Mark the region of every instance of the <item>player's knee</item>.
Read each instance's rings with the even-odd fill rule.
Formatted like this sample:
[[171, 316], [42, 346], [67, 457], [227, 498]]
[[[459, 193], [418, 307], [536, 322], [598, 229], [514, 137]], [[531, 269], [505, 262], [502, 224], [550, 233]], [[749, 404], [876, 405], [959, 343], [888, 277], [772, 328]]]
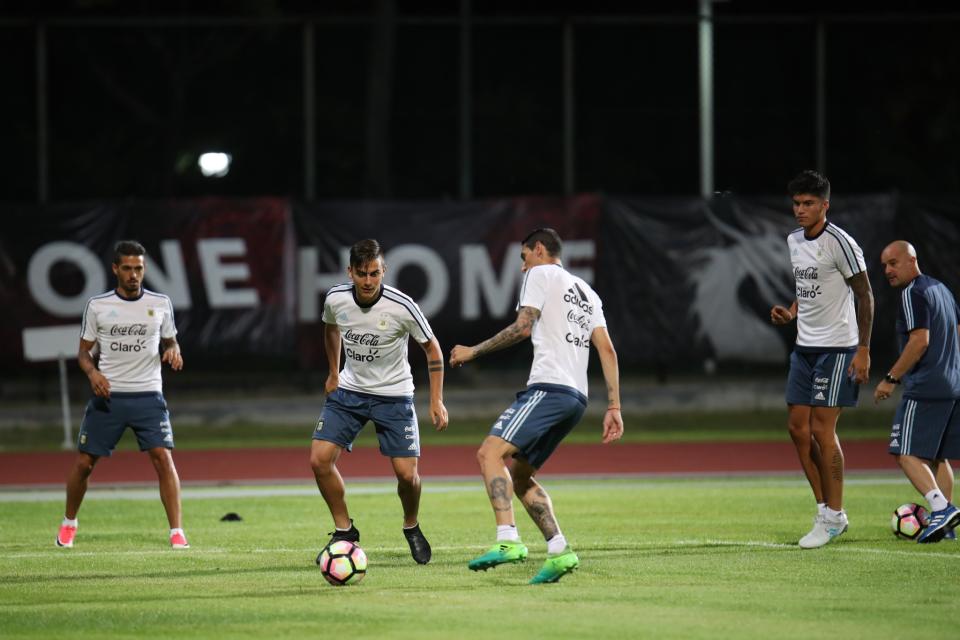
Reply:
[[420, 479], [416, 469], [398, 469], [396, 473], [398, 484], [401, 488], [412, 488], [418, 486], [420, 482]]

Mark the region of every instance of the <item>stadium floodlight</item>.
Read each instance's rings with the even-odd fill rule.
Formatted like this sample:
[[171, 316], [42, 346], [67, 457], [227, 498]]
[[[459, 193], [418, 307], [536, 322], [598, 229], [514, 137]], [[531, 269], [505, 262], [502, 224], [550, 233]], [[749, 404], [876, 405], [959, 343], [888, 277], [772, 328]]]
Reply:
[[223, 177], [227, 175], [229, 171], [232, 158], [230, 154], [222, 152], [205, 152], [200, 155], [198, 159], [198, 165], [203, 176], [208, 177]]

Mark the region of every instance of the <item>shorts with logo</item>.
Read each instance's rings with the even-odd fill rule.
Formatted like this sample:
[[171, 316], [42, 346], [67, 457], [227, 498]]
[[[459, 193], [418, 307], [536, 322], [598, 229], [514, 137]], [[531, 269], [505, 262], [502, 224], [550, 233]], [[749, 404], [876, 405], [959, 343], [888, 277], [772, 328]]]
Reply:
[[133, 430], [141, 451], [159, 447], [174, 449], [174, 442], [169, 413], [163, 394], [159, 392], [112, 392], [109, 398], [92, 397], [86, 407], [78, 438], [78, 450], [97, 456], [110, 456], [128, 426]]
[[369, 420], [374, 423], [381, 453], [390, 457], [420, 457], [420, 446], [418, 422], [412, 396], [380, 396], [338, 388], [329, 394], [313, 434], [313, 439], [333, 442], [348, 451], [352, 451], [352, 443]]
[[786, 403], [792, 405], [835, 407], [857, 406], [859, 392], [859, 386], [847, 372], [857, 349], [847, 350], [817, 351], [804, 351], [794, 350], [790, 357], [790, 366], [786, 389]]
[[587, 398], [577, 390], [567, 386], [550, 384], [534, 384], [518, 394], [515, 402], [500, 415], [488, 434], [498, 436], [520, 449], [513, 457], [525, 459], [532, 467], [539, 469], [583, 416], [587, 403]]
[[921, 400], [902, 398], [898, 406], [890, 435], [889, 452], [894, 455], [908, 455], [930, 460], [960, 458], [960, 400]]

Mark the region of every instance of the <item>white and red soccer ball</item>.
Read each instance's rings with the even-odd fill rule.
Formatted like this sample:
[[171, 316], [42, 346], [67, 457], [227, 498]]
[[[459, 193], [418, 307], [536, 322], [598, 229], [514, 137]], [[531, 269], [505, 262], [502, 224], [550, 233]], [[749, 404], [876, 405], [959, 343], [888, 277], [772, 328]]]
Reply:
[[360, 582], [366, 574], [367, 564], [367, 558], [365, 552], [357, 543], [344, 540], [330, 542], [322, 551], [317, 562], [323, 576], [332, 586], [343, 586]]
[[928, 524], [930, 520], [928, 510], [924, 507], [915, 503], [905, 503], [895, 509], [891, 518], [891, 527], [894, 534], [898, 537], [912, 540], [917, 538]]

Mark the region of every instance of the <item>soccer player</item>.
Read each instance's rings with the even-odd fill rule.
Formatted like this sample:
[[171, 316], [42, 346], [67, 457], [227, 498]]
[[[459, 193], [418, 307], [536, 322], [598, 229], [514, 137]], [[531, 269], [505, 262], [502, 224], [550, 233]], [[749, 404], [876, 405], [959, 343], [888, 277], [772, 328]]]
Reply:
[[[318, 487], [332, 515], [335, 529], [330, 540], [359, 541], [360, 534], [349, 515], [345, 498], [345, 486], [336, 464], [342, 450], [350, 451], [354, 440], [368, 420], [374, 423], [382, 454], [389, 457], [398, 482], [398, 493], [403, 509], [403, 532], [415, 561], [423, 565], [431, 560], [431, 548], [418, 523], [421, 484], [418, 472], [420, 449], [419, 428], [413, 400], [414, 387], [406, 347], [411, 336], [423, 349], [428, 361], [431, 420], [439, 432], [446, 429], [449, 417], [442, 398], [443, 378], [442, 350], [421, 310], [411, 298], [395, 288], [383, 284], [386, 267], [382, 250], [376, 239], [358, 241], [351, 249], [348, 271], [351, 283], [334, 286], [327, 293], [323, 308], [324, 341], [329, 367], [325, 388], [327, 399], [313, 435], [310, 461]], [[340, 371], [341, 343], [345, 357], [344, 369]]]
[[[522, 241], [521, 254], [523, 277], [516, 320], [493, 337], [472, 347], [457, 345], [451, 350], [450, 365], [458, 367], [483, 355], [512, 345], [530, 337], [535, 352], [526, 390], [517, 394], [517, 400], [499, 416], [476, 454], [497, 525], [497, 543], [490, 550], [469, 562], [468, 567], [474, 571], [525, 560], [529, 552], [518, 534], [511, 500], [515, 493], [547, 541], [547, 559], [530, 584], [555, 582], [579, 566], [579, 560], [568, 544], [555, 517], [550, 497], [534, 475], [581, 418], [587, 405], [587, 372], [590, 345], [597, 348], [607, 388], [607, 407], [603, 420], [602, 442], [610, 443], [623, 436], [617, 355], [607, 331], [600, 298], [588, 284], [564, 269], [561, 262], [562, 242], [555, 230], [542, 228], [532, 232]], [[513, 457], [512, 469], [507, 467], [507, 460]]]
[[944, 284], [920, 271], [916, 251], [910, 243], [900, 240], [888, 245], [881, 254], [884, 273], [891, 286], [902, 289], [896, 322], [896, 328], [901, 354], [874, 391], [875, 403], [890, 398], [896, 384], [903, 384], [903, 395], [896, 412], [890, 438], [889, 450], [913, 485], [927, 499], [931, 512], [931, 520], [918, 539], [919, 543], [933, 543], [945, 538], [955, 539], [954, 527], [960, 526], [960, 510], [951, 502], [954, 480], [949, 458], [960, 456], [960, 345], [957, 340], [960, 329], [960, 312], [954, 297]]
[[[161, 363], [168, 363], [175, 372], [183, 368], [171, 301], [167, 296], [146, 290], [142, 285], [146, 267], [144, 246], [126, 239], [115, 246], [112, 270], [117, 278], [117, 289], [88, 299], [84, 313], [78, 353], [79, 366], [89, 379], [94, 397], [88, 402], [79, 432], [78, 456], [69, 472], [66, 488], [66, 510], [56, 541], [59, 547], [73, 547], [78, 525], [77, 515], [86, 492], [89, 478], [100, 457], [110, 455], [128, 425], [133, 430], [141, 451], [147, 451], [158, 476], [160, 496], [169, 522], [169, 541], [174, 550], [190, 547], [182, 529], [180, 483], [171, 452], [175, 444], [169, 414], [162, 390]], [[94, 359], [94, 348], [99, 350], [99, 368]]]
[[788, 235], [787, 240], [796, 286], [796, 298], [789, 307], [774, 305], [771, 311], [771, 321], [779, 326], [797, 319], [797, 340], [791, 357], [786, 393], [789, 432], [818, 506], [813, 529], [799, 540], [799, 546], [808, 549], [823, 546], [847, 530], [848, 518], [842, 507], [844, 460], [836, 429], [841, 407], [856, 406], [860, 385], [869, 379], [870, 349], [874, 302], [862, 251], [853, 238], [826, 218], [830, 203], [830, 184], [826, 177], [809, 169], [796, 176], [787, 186], [793, 202], [793, 213], [801, 227]]

